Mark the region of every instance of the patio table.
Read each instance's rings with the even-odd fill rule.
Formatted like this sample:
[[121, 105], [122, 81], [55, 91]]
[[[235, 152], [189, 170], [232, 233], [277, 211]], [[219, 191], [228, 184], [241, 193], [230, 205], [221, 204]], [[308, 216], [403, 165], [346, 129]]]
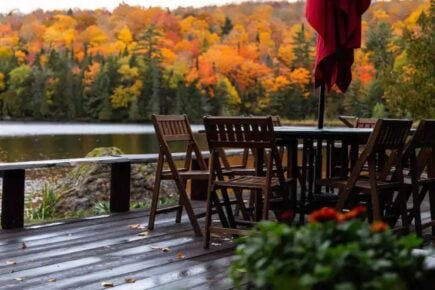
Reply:
[[[301, 170], [300, 184], [302, 191], [306, 186], [310, 195], [314, 192], [320, 192], [321, 187], [315, 184], [316, 180], [322, 178], [322, 168], [326, 167], [325, 174], [327, 178], [338, 175], [343, 176], [347, 175], [349, 159], [351, 163], [351, 168], [358, 156], [358, 146], [366, 143], [372, 131], [372, 128], [350, 128], [344, 127], [328, 128], [306, 127], [286, 126], [274, 127], [277, 139], [280, 145], [288, 147], [288, 176], [297, 180], [298, 174], [298, 170]], [[302, 167], [298, 167], [298, 144], [302, 144]], [[292, 190], [292, 200], [296, 202], [296, 196], [297, 184], [294, 182]], [[331, 164], [338, 164], [339, 172], [335, 171], [331, 169]], [[323, 164], [323, 149], [326, 149], [326, 164]], [[342, 150], [335, 152], [334, 149], [338, 143]]]

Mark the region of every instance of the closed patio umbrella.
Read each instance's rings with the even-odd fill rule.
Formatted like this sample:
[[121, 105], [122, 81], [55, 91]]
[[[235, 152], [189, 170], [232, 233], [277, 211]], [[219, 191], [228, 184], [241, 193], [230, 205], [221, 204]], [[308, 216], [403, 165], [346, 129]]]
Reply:
[[345, 92], [349, 86], [352, 79], [351, 69], [354, 59], [354, 49], [360, 47], [361, 43], [361, 16], [368, 8], [370, 4], [371, 0], [307, 0], [306, 7], [306, 17], [308, 21], [318, 34], [316, 52], [315, 71], [314, 75], [316, 88], [320, 86], [318, 120], [318, 127], [323, 129], [324, 115], [325, 89], [330, 90], [335, 83], [342, 92]]

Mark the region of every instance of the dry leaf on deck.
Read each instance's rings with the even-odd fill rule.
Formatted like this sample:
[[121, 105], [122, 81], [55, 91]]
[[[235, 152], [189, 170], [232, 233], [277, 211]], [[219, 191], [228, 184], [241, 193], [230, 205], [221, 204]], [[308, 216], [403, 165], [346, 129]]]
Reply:
[[49, 277], [48, 282], [55, 282], [58, 280], [55, 278], [50, 278]]
[[181, 259], [185, 259], [186, 257], [184, 253], [183, 252], [179, 252], [176, 254], [176, 258], [180, 260]]
[[141, 224], [131, 224], [127, 226], [129, 227], [128, 228], [134, 229], [138, 229], [141, 228]]
[[14, 260], [7, 260], [6, 263], [8, 265], [15, 265], [16, 263], [16, 261]]
[[104, 281], [106, 282], [102, 282], [101, 285], [106, 288], [110, 288], [115, 286], [114, 285], [113, 283], [109, 281]]
[[168, 247], [164, 247], [166, 248], [162, 248], [162, 252], [169, 252], [170, 250], [170, 248]]
[[131, 277], [126, 277], [128, 278], [124, 278], [125, 283], [135, 283], [136, 281], [136, 279]]
[[149, 234], [149, 232], [147, 231], [142, 232], [138, 233], [138, 236], [148, 236]]
[[27, 247], [26, 243], [24, 242], [22, 242], [22, 249], [26, 249]]

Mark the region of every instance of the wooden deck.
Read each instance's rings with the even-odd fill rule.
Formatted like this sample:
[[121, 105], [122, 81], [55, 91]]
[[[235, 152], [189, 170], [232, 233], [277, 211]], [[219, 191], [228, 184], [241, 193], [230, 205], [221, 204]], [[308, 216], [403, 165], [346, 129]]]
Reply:
[[[209, 250], [202, 249], [202, 238], [195, 237], [190, 225], [184, 216], [182, 224], [174, 224], [174, 214], [162, 215], [158, 217], [155, 230], [144, 236], [137, 235], [147, 229], [134, 228], [130, 225], [146, 225], [148, 218], [148, 211], [134, 211], [127, 213], [122, 213], [44, 225], [33, 226], [18, 230], [0, 230], [0, 289], [104, 289], [103, 282], [113, 283], [115, 289], [227, 289], [232, 288], [227, 272], [234, 249], [233, 241], [225, 238], [216, 239]], [[125, 282], [130, 278], [135, 279], [134, 283]]]
[[[148, 219], [148, 211], [141, 210], [42, 225], [29, 226], [23, 229], [7, 230], [0, 230], [0, 289], [15, 289], [19, 290], [30, 289], [105, 289], [102, 283], [106, 282], [114, 285], [113, 289], [233, 289], [227, 271], [232, 259], [235, 246], [232, 239], [213, 237], [210, 250], [202, 249], [202, 238], [195, 237], [185, 215], [181, 224], [174, 224], [174, 214], [163, 214], [158, 216], [155, 230], [143, 236], [138, 235], [147, 230], [143, 228], [134, 228], [138, 225], [146, 226]], [[193, 204], [196, 212], [205, 205], [201, 202], [195, 201]], [[435, 257], [431, 256], [428, 262], [435, 268]], [[427, 220], [429, 214], [425, 206], [423, 219]], [[133, 279], [135, 283], [127, 283], [126, 279]]]

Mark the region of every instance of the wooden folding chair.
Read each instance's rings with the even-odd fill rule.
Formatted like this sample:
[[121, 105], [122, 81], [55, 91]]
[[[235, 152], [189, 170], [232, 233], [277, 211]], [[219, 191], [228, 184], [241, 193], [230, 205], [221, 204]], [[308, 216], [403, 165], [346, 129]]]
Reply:
[[[339, 189], [339, 198], [336, 207], [336, 209], [341, 211], [348, 203], [352, 206], [355, 202], [359, 193], [369, 195], [370, 199], [373, 220], [379, 220], [382, 218], [383, 204], [380, 202], [384, 194], [391, 194], [397, 191], [400, 202], [400, 208], [404, 227], [408, 227], [406, 212], [406, 199], [403, 190], [404, 179], [403, 175], [402, 156], [402, 151], [413, 121], [405, 120], [393, 120], [379, 119], [376, 124], [365, 148], [358, 159], [348, 178], [328, 179], [321, 180], [320, 184]], [[377, 166], [377, 155], [389, 153], [385, 161], [381, 166]], [[368, 177], [362, 174], [365, 162], [368, 162]], [[395, 169], [395, 179], [391, 179], [393, 170]]]
[[[280, 156], [275, 141], [272, 118], [268, 117], [205, 117], [204, 122], [208, 144], [211, 156], [210, 163], [209, 190], [208, 188], [205, 234], [204, 247], [208, 249], [211, 233], [227, 233], [239, 235], [246, 233], [237, 227], [229, 200], [228, 192], [229, 188], [234, 192], [243, 212], [244, 206], [240, 192], [245, 189], [250, 190], [256, 190], [253, 220], [268, 219], [272, 192], [274, 190], [283, 201], [288, 197], [290, 180], [285, 179]], [[226, 148], [233, 148], [250, 149], [257, 153], [256, 169], [257, 175], [242, 176], [236, 176], [232, 178], [225, 178], [222, 169], [219, 152]], [[227, 214], [228, 227], [220, 227], [212, 226], [211, 222], [212, 208], [216, 203], [215, 201], [219, 199], [218, 190], [220, 191]], [[261, 176], [264, 161], [266, 165], [266, 176]], [[264, 158], [263, 151], [268, 155]], [[273, 167], [277, 169], [274, 173]]]
[[[255, 173], [255, 170], [252, 170], [252, 168], [249, 168], [248, 164], [250, 157], [255, 160], [255, 152], [249, 152], [253, 151], [246, 147], [243, 151], [241, 163], [239, 164], [233, 164], [232, 166], [226, 157], [224, 150], [220, 150], [220, 154], [223, 167], [225, 169], [224, 174], [245, 175], [251, 175]], [[272, 122], [274, 127], [282, 126], [279, 116], [272, 116]], [[282, 160], [284, 154], [285, 148], [283, 147], [279, 147], [279, 152]]]
[[[352, 160], [357, 158], [358, 154], [359, 154], [360, 146], [350, 146], [350, 152], [348, 152], [348, 144], [340, 143], [341, 147], [336, 147], [334, 143], [330, 142], [328, 145], [330, 153], [328, 157], [331, 161], [331, 166], [329, 170], [335, 174], [338, 172], [346, 172], [350, 169], [346, 168], [343, 168], [343, 165], [340, 159], [344, 155], [348, 155]], [[349, 127], [358, 128], [374, 128], [378, 119], [372, 118], [359, 118], [353, 117], [355, 120], [354, 124], [350, 121], [351, 117], [344, 116], [340, 116], [339, 119]], [[378, 154], [377, 158], [379, 159], [379, 163], [383, 163], [385, 156], [384, 154]], [[364, 167], [364, 171], [367, 171], [368, 168], [367, 163]], [[337, 155], [338, 157], [339, 160], [337, 160]]]
[[[411, 140], [405, 149], [404, 158], [410, 160], [410, 169], [409, 173], [411, 178], [411, 183], [407, 186], [412, 193], [413, 205], [412, 212], [410, 218], [415, 217], [415, 230], [420, 236], [422, 233], [422, 229], [427, 227], [432, 226], [432, 235], [435, 235], [435, 120], [421, 120]], [[429, 191], [429, 197], [431, 221], [422, 225], [421, 218], [421, 212], [420, 207], [425, 197]]]
[[374, 128], [377, 122], [377, 119], [373, 118], [357, 118], [355, 126], [355, 128]]
[[340, 115], [342, 116], [338, 116], [338, 119], [343, 122], [342, 123], [348, 127], [353, 128], [355, 127], [355, 120], [358, 119], [354, 116], [348, 116]]
[[[176, 224], [181, 221], [182, 210], [184, 206], [194, 231], [197, 236], [202, 236], [201, 230], [191, 205], [186, 189], [186, 185], [187, 181], [196, 179], [203, 180], [207, 180], [209, 176], [208, 167], [194, 138], [191, 129], [188, 119], [186, 115], [153, 115], [152, 120], [159, 144], [159, 152], [156, 175], [149, 218], [148, 229], [153, 231], [156, 214], [165, 213], [171, 211], [177, 211], [176, 220]], [[162, 180], [173, 180], [178, 190], [179, 198], [178, 205], [157, 209], [159, 197], [160, 184]], [[173, 142], [185, 143], [186, 147], [186, 155], [183, 167], [179, 168], [172, 158], [172, 153], [169, 144]], [[200, 170], [191, 170], [192, 153], [194, 153]], [[166, 162], [168, 169], [163, 169]]]

